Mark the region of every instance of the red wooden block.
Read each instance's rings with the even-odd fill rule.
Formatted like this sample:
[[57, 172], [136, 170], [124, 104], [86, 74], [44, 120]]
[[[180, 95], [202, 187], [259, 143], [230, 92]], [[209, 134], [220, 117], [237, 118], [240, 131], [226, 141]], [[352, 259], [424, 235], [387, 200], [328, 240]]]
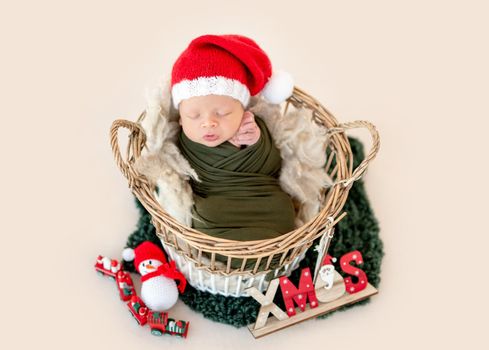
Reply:
[[128, 272], [121, 270], [119, 270], [116, 275], [116, 281], [119, 292], [119, 293], [121, 300], [125, 301], [129, 301], [133, 295], [136, 295], [132, 278]]
[[99, 255], [97, 259], [94, 268], [95, 266], [96, 271], [104, 275], [106, 275], [115, 279], [118, 271], [121, 270], [121, 266], [120, 262], [114, 259], [110, 259], [110, 258]]
[[189, 322], [184, 321], [182, 320], [176, 321], [172, 318], [168, 318], [168, 314], [165, 312], [158, 312], [150, 310], [147, 320], [152, 334], [158, 336], [165, 334], [173, 335], [182, 337], [186, 338], [188, 331], [189, 326]]
[[127, 305], [131, 313], [138, 323], [139, 325], [143, 326], [147, 321], [149, 310], [144, 303], [137, 295], [133, 295]]
[[299, 285], [299, 289], [297, 289], [293, 283], [285, 276], [280, 277], [280, 285], [288, 316], [292, 316], [296, 314], [294, 305], [294, 301], [303, 312], [309, 299], [311, 309], [318, 306], [318, 302], [310, 270], [308, 267], [302, 270]]
[[363, 257], [359, 251], [353, 251], [344, 255], [340, 259], [340, 266], [343, 272], [358, 277], [358, 282], [353, 284], [351, 277], [345, 277], [344, 280], [346, 291], [350, 294], [356, 293], [366, 288], [368, 283], [367, 275], [364, 271], [349, 264], [354, 261], [358, 264], [363, 264]]

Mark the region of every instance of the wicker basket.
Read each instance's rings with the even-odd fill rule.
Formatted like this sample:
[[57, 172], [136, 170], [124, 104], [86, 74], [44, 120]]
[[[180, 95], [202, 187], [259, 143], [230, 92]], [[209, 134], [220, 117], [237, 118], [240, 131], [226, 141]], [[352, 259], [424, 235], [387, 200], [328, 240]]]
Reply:
[[[326, 250], [333, 235], [334, 225], [346, 214], [341, 212], [353, 182], [359, 179], [366, 170], [369, 163], [377, 154], [379, 147], [379, 136], [375, 127], [367, 121], [361, 121], [339, 124], [331, 113], [312, 97], [295, 86], [292, 96], [286, 102], [284, 108], [285, 114], [291, 103], [295, 108], [309, 108], [315, 121], [326, 128], [329, 135], [328, 154], [325, 170], [334, 182], [333, 186], [325, 190], [322, 209], [315, 217], [303, 226], [276, 238], [252, 241], [235, 241], [213, 237], [179, 223], [162, 209], [155, 196], [155, 188], [150, 185], [146, 178], [135, 170], [133, 165], [145, 145], [146, 137], [139, 123], [122, 120], [114, 121], [111, 128], [111, 144], [116, 162], [126, 178], [133, 193], [152, 216], [152, 221], [165, 250], [192, 286], [200, 290], [239, 297], [247, 295], [246, 289], [253, 286], [262, 291], [267, 288], [269, 280], [278, 276], [287, 275], [295, 268], [316, 239], [323, 236]], [[353, 161], [351, 148], [345, 130], [364, 126], [370, 131], [373, 141], [371, 151], [356, 169], [352, 168]], [[121, 155], [118, 142], [118, 130], [121, 126], [130, 130], [130, 134], [125, 161]]]

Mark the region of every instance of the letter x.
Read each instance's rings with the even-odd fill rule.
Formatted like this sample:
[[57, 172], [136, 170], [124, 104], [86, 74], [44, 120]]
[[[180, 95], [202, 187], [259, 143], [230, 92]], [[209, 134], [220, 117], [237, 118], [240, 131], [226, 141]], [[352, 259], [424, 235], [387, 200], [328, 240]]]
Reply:
[[253, 287], [247, 289], [248, 293], [257, 301], [262, 305], [259, 311], [254, 328], [255, 330], [264, 327], [268, 319], [270, 312], [279, 320], [284, 320], [288, 318], [288, 315], [283, 311], [275, 304], [274, 305], [273, 300], [279, 285], [279, 279], [273, 279], [270, 283], [265, 296], [257, 288]]

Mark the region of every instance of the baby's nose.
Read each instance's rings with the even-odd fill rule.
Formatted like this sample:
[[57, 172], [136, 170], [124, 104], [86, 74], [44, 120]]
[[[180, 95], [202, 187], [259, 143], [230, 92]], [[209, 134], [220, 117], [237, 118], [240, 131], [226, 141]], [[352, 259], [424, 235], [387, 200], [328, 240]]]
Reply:
[[215, 119], [211, 118], [208, 118], [204, 120], [202, 124], [202, 127], [207, 128], [212, 128], [217, 126], [217, 121]]

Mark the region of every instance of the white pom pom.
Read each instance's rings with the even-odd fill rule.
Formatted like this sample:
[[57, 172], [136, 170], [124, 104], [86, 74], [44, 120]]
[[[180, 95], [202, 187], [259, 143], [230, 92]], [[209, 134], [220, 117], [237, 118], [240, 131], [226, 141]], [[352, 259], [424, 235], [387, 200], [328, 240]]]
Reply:
[[134, 249], [130, 248], [125, 248], [122, 253], [122, 256], [125, 261], [130, 261], [134, 260], [135, 256]]
[[262, 91], [262, 96], [268, 101], [275, 104], [279, 104], [283, 102], [292, 95], [293, 90], [294, 86], [294, 82], [292, 76], [288, 73], [284, 71], [274, 71], [272, 75]]

